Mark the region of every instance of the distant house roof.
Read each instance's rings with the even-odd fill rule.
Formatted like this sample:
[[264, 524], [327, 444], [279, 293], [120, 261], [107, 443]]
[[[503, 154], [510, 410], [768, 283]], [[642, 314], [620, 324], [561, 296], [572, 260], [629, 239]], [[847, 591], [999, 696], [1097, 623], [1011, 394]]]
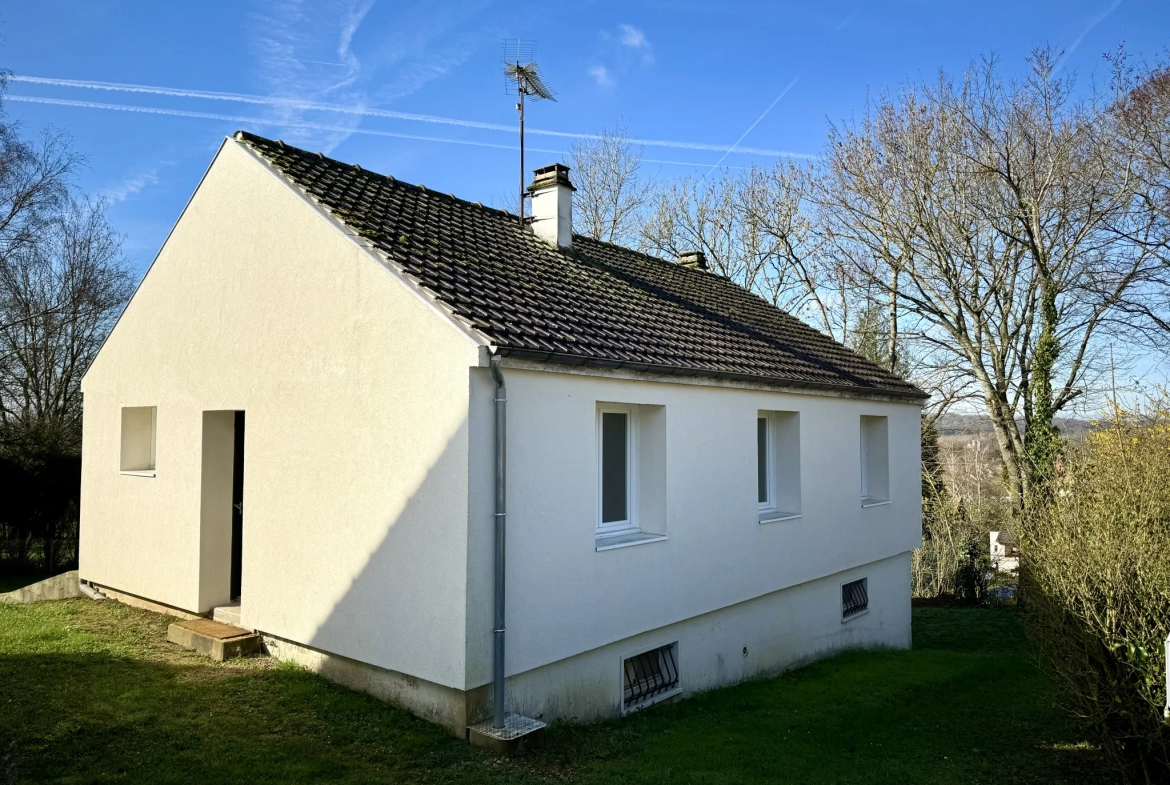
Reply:
[[574, 234], [572, 249], [557, 249], [519, 226], [515, 215], [473, 203], [241, 131], [235, 135], [320, 205], [375, 246], [389, 262], [489, 341], [501, 355], [537, 360], [746, 381], [918, 399], [926, 397], [918, 388], [867, 360], [724, 277]]

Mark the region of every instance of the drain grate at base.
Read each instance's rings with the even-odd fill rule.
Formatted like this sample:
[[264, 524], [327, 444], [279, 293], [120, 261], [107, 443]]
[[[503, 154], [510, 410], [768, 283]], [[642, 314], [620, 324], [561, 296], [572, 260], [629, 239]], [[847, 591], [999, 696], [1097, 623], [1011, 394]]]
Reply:
[[506, 714], [503, 728], [494, 728], [491, 720], [487, 720], [468, 727], [469, 739], [473, 744], [507, 754], [514, 754], [537, 748], [543, 744], [544, 732], [547, 726], [545, 722], [516, 714]]

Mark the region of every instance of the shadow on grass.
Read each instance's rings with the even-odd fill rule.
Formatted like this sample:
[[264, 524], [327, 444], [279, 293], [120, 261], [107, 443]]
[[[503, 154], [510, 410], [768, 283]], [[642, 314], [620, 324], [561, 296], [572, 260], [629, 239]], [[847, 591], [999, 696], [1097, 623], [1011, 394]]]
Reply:
[[1014, 612], [959, 609], [916, 609], [914, 650], [851, 652], [773, 678], [756, 680], [590, 726], [553, 725], [546, 749], [523, 760], [498, 760], [453, 738], [443, 730], [373, 698], [331, 684], [303, 670], [262, 659], [219, 665], [164, 643], [166, 618], [112, 604], [67, 601], [0, 609], [0, 762], [7, 734], [20, 781], [116, 782], [359, 782], [810, 783], [1103, 783], [1097, 752], [1080, 740], [1055, 704], [1051, 681], [1033, 664]]
[[173, 665], [97, 654], [0, 656], [0, 732], [14, 741], [13, 763], [21, 781], [248, 782], [358, 782], [480, 782], [485, 755], [468, 748], [438, 728], [371, 698], [329, 684], [302, 669], [290, 667], [228, 671], [210, 666]]

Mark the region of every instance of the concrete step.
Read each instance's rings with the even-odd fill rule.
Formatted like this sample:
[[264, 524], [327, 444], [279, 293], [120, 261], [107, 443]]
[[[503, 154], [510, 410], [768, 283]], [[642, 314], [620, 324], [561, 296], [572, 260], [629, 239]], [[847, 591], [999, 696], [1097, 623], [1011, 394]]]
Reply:
[[216, 621], [235, 626], [240, 626], [241, 614], [241, 610], [239, 602], [228, 605], [220, 606], [213, 609], [211, 618]]
[[260, 636], [254, 632], [210, 619], [199, 618], [173, 623], [168, 627], [168, 641], [220, 661], [256, 652], [260, 649]]

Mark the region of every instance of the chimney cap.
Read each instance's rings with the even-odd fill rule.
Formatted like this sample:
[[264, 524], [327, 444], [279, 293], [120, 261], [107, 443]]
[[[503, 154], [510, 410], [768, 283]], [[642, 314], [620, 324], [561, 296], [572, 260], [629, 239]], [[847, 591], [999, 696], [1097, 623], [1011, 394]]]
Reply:
[[703, 251], [687, 251], [679, 254], [678, 263], [682, 266], [694, 269], [708, 270], [707, 260]]
[[533, 192], [556, 186], [566, 186], [573, 191], [577, 190], [572, 184], [569, 178], [569, 167], [559, 162], [533, 170], [533, 182], [528, 187], [528, 191]]

